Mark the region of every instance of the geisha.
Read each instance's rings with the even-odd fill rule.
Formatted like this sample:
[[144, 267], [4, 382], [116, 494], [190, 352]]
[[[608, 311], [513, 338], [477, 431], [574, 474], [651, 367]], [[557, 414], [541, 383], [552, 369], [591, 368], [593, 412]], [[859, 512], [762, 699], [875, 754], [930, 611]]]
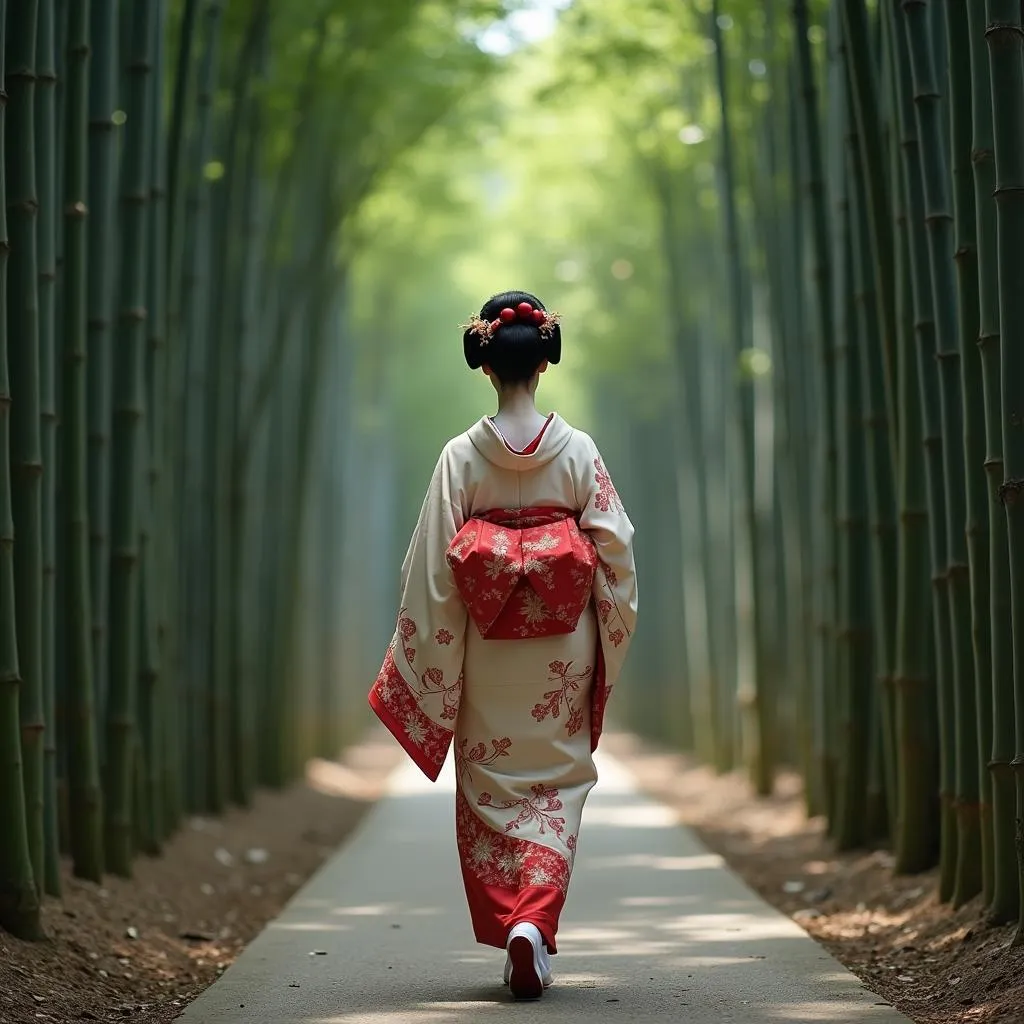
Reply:
[[457, 846], [476, 941], [506, 950], [505, 982], [517, 999], [537, 999], [551, 982], [550, 961], [571, 874], [584, 802], [598, 778], [592, 755], [600, 739], [605, 709], [635, 630], [637, 590], [632, 546], [633, 528], [593, 440], [554, 413], [542, 416], [534, 403], [540, 375], [561, 359], [560, 320], [530, 293], [507, 292], [492, 297], [463, 329], [464, 354], [469, 368], [484, 370], [498, 394], [498, 410], [446, 444], [436, 465], [402, 569], [402, 593], [397, 628], [369, 697], [371, 707], [422, 771], [434, 781], [454, 746]]

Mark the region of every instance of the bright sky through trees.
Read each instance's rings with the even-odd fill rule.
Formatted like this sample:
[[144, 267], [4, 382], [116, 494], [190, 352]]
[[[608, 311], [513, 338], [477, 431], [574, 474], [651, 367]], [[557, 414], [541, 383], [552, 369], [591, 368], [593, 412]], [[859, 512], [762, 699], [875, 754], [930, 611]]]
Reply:
[[531, 44], [547, 38], [555, 29], [559, 13], [569, 7], [573, 0], [527, 0], [520, 9], [512, 11], [507, 17], [487, 28], [476, 39], [481, 49], [497, 56], [507, 56], [520, 46]]

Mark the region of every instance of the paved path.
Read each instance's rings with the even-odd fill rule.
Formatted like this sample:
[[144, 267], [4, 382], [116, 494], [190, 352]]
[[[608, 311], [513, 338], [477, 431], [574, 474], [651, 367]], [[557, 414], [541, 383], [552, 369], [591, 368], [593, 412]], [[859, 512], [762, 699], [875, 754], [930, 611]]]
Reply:
[[433, 787], [406, 763], [393, 774], [388, 796], [369, 813], [359, 830], [216, 984], [191, 1005], [180, 1019], [187, 1024], [448, 1024], [493, 1020], [576, 1022], [790, 1024], [819, 1021], [883, 1023], [907, 1020], [869, 991], [798, 926], [756, 897], [660, 805], [640, 795], [622, 764], [599, 755], [601, 778], [585, 809], [575, 872], [559, 935], [561, 952], [554, 958], [555, 984], [538, 1003], [514, 1003], [500, 981], [505, 953], [473, 943], [455, 852], [451, 765]]

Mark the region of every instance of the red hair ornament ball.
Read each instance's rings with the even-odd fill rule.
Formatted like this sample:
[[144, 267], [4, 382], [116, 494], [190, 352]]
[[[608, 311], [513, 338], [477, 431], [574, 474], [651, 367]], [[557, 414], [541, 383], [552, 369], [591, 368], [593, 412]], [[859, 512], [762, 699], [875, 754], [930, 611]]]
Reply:
[[484, 346], [488, 344], [494, 334], [504, 325], [511, 324], [517, 320], [531, 324], [539, 328], [542, 339], [549, 340], [560, 320], [558, 313], [549, 313], [539, 308], [535, 309], [531, 303], [523, 301], [514, 308], [504, 307], [499, 313], [498, 317], [489, 322], [475, 315], [471, 317], [469, 323], [462, 325], [463, 329], [476, 334], [480, 339], [480, 344]]

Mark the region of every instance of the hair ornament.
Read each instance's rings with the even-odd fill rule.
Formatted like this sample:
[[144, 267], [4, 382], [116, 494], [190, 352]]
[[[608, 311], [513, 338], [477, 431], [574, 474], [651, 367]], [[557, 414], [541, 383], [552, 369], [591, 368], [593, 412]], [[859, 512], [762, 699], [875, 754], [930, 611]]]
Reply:
[[541, 337], [546, 340], [552, 336], [555, 328], [560, 322], [560, 315], [533, 307], [531, 303], [525, 301], [518, 304], [515, 308], [509, 307], [503, 308], [496, 319], [487, 321], [474, 314], [470, 319], [468, 324], [462, 325], [462, 329], [479, 336], [481, 346], [486, 346], [501, 327], [518, 321], [532, 324], [538, 327]]

